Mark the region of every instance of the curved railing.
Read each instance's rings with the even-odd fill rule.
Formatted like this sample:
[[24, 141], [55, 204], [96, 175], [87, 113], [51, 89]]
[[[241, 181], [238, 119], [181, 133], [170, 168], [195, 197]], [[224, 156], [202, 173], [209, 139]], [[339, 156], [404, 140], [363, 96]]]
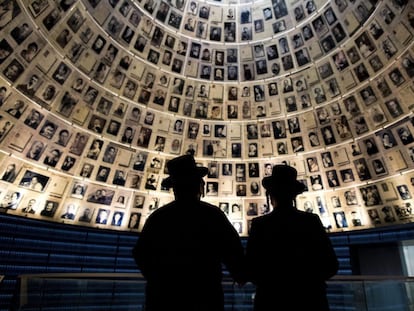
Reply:
[[[19, 286], [14, 305], [10, 309], [19, 311], [34, 310], [98, 310], [102, 311], [117, 310], [143, 310], [145, 281], [140, 273], [53, 273], [49, 274], [29, 274], [19, 276]], [[328, 283], [328, 295], [331, 311], [337, 310], [380, 311], [384, 310], [401, 311], [413, 310], [414, 282], [414, 277], [392, 276], [335, 276]], [[225, 311], [252, 310], [252, 306], [255, 288], [250, 282], [242, 287], [235, 285], [229, 278], [225, 278], [223, 282], [225, 297]]]

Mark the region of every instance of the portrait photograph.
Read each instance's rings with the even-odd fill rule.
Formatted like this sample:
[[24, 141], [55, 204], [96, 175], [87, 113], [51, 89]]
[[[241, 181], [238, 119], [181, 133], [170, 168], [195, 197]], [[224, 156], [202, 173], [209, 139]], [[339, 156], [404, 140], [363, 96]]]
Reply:
[[96, 175], [95, 180], [101, 182], [106, 183], [111, 172], [111, 170], [110, 168], [106, 166], [100, 165], [98, 168]]
[[56, 69], [52, 76], [56, 82], [57, 82], [62, 85], [65, 83], [72, 71], [72, 69], [70, 69], [70, 67], [63, 62], [61, 62]]
[[126, 180], [126, 187], [134, 189], [138, 189], [141, 187], [141, 183], [143, 178], [143, 175], [138, 173], [130, 173], [130, 171], [127, 175]]
[[39, 134], [47, 139], [52, 139], [52, 138], [57, 130], [58, 128], [58, 126], [55, 120], [45, 120], [45, 121], [40, 129]]
[[398, 87], [406, 81], [402, 73], [399, 69], [400, 68], [395, 68], [389, 72], [388, 76], [392, 83], [397, 87]]
[[0, 18], [0, 20], [1, 24], [0, 29], [4, 28], [10, 23], [21, 13], [21, 9], [16, 0], [11, 0], [2, 3], [2, 10], [4, 11]]
[[102, 96], [99, 101], [96, 107], [96, 111], [104, 115], [108, 115], [113, 105], [113, 101], [108, 97], [106, 97]]
[[33, 99], [39, 104], [45, 108], [50, 109], [52, 104], [59, 92], [59, 87], [53, 83], [44, 83], [40, 85], [37, 90]]
[[401, 61], [401, 64], [407, 75], [411, 78], [414, 76], [414, 60], [412, 56], [408, 53], [406, 53], [403, 57]]
[[125, 77], [125, 75], [123, 72], [123, 71], [116, 69], [115, 71], [110, 74], [109, 83], [112, 87], [119, 90], [124, 81]]
[[104, 208], [99, 208], [97, 211], [96, 217], [95, 220], [95, 224], [101, 224], [105, 225], [110, 223], [109, 214], [110, 216], [110, 209]]
[[131, 213], [128, 223], [128, 228], [131, 229], [138, 229], [139, 227], [140, 222], [141, 218], [141, 213]]
[[59, 206], [59, 202], [51, 200], [46, 200], [46, 201], [43, 208], [40, 212], [41, 217], [42, 216], [49, 217], [53, 217], [55, 213]]
[[46, 151], [42, 163], [47, 165], [48, 166], [52, 167], [56, 167], [56, 166], [60, 159], [63, 152], [59, 149], [55, 148], [55, 146], [49, 146]]
[[74, 40], [72, 40], [71, 39], [70, 44], [67, 50], [67, 55], [70, 60], [74, 63], [76, 63], [79, 59], [83, 52], [84, 52], [85, 48], [82, 44]]
[[87, 190], [88, 186], [88, 184], [81, 182], [75, 181], [72, 186], [70, 196], [77, 199], [83, 199]]
[[344, 192], [345, 201], [348, 206], [358, 205], [358, 200], [357, 195], [355, 190], [349, 190]]
[[117, 227], [121, 226], [124, 218], [124, 214], [126, 213], [119, 211], [115, 211], [112, 216], [111, 221], [111, 226], [115, 226]]
[[42, 13], [45, 9], [49, 7], [49, 1], [45, 0], [31, 0], [29, 5], [29, 9], [34, 18], [35, 17], [36, 17]]
[[148, 172], [145, 178], [144, 189], [151, 190], [157, 190], [157, 188], [159, 181], [159, 174]]
[[354, 182], [355, 180], [353, 170], [350, 168], [346, 169], [344, 169], [340, 170], [340, 173], [341, 179], [343, 183], [347, 183]]
[[398, 99], [396, 98], [395, 98], [385, 101], [385, 106], [387, 107], [388, 111], [393, 118], [399, 117], [399, 116], [403, 114], [404, 111], [403, 110]]
[[363, 181], [371, 179], [371, 174], [370, 172], [365, 158], [360, 158], [353, 161], [355, 168], [357, 174], [361, 182], [362, 181]]
[[139, 209], [143, 209], [144, 207], [145, 202], [146, 198], [144, 195], [135, 195], [133, 204], [132, 205], [133, 208]]
[[373, 71], [376, 72], [382, 69], [384, 66], [383, 62], [378, 55], [375, 55], [369, 59], [369, 63]]
[[79, 216], [77, 220], [80, 222], [86, 223], [90, 223], [91, 220], [94, 215], [95, 207], [85, 206], [78, 209], [80, 210], [78, 214]]
[[249, 216], [257, 216], [258, 214], [258, 207], [256, 202], [248, 202], [246, 211], [246, 215]]
[[396, 186], [397, 189], [401, 199], [403, 200], [407, 200], [412, 198], [412, 197], [407, 185], [403, 184], [401, 184]]
[[365, 105], [368, 106], [377, 101], [377, 97], [372, 87], [371, 86], [367, 86], [359, 91], [361, 98]]
[[7, 40], [5, 39], [4, 39], [0, 41], [0, 64], [1, 64], [12, 54], [14, 50]]
[[360, 189], [361, 195], [363, 200], [365, 204], [365, 206], [371, 206], [378, 205], [382, 204], [382, 199], [380, 195], [380, 193], [376, 185], [370, 185], [372, 186], [362, 187]]
[[1, 180], [9, 183], [13, 183], [16, 179], [16, 178], [19, 174], [21, 167], [21, 166], [20, 162], [13, 160], [10, 159], [3, 164], [4, 169], [2, 171], [1, 176]]
[[84, 22], [84, 17], [79, 9], [80, 8], [75, 8], [72, 13], [66, 22], [70, 29], [75, 33], [78, 31]]
[[107, 121], [106, 119], [100, 116], [96, 115], [92, 115], [90, 121], [87, 128], [98, 134], [100, 134], [102, 133], [104, 128]]
[[77, 132], [73, 141], [69, 148], [69, 152], [70, 152], [76, 155], [80, 155], [83, 151], [89, 139], [89, 134], [86, 134], [82, 132]]
[[77, 213], [78, 209], [79, 206], [71, 202], [67, 204], [66, 205], [63, 210], [63, 212], [60, 216], [60, 219], [65, 220], [74, 220]]
[[106, 205], [111, 205], [115, 192], [114, 190], [108, 188], [104, 188], [97, 186], [90, 186], [89, 189], [87, 196], [87, 202], [96, 203]]
[[127, 175], [125, 171], [117, 169], [114, 174], [112, 181], [112, 184], [120, 186], [125, 186], [127, 178]]
[[18, 97], [13, 94], [7, 101], [5, 106], [4, 107], [4, 111], [8, 113], [11, 116], [16, 119], [20, 119], [20, 118], [26, 110], [27, 106], [27, 102], [22, 98]]
[[413, 141], [414, 143], [414, 137], [410, 130], [408, 126], [404, 125], [402, 126], [397, 128], [397, 133], [403, 145], [407, 145], [412, 143]]
[[218, 182], [207, 182], [206, 185], [205, 195], [208, 196], [218, 196], [219, 186]]
[[30, 146], [26, 152], [25, 154], [26, 158], [30, 159], [34, 161], [38, 161], [42, 155], [47, 145], [43, 141], [39, 140], [33, 140]]
[[338, 211], [333, 213], [335, 221], [336, 226], [338, 229], [343, 228], [344, 228], [348, 227], [348, 223], [345, 216], [345, 212], [341, 211]]
[[13, 59], [7, 66], [3, 71], [3, 74], [10, 82], [15, 83], [24, 71], [24, 67], [17, 59]]
[[34, 171], [27, 169], [24, 173], [24, 174], [19, 183], [19, 185], [25, 188], [26, 188], [40, 192], [43, 192], [49, 181], [50, 177], [45, 175], [43, 175]]
[[103, 84], [105, 81], [108, 74], [110, 70], [110, 66], [107, 65], [103, 62], [99, 62], [95, 67], [92, 75], [95, 80], [101, 84]]
[[198, 144], [196, 143], [188, 142], [186, 143], [185, 144], [183, 150], [184, 150], [186, 154], [190, 154], [194, 156], [197, 156], [198, 152]]
[[15, 42], [19, 45], [31, 34], [33, 30], [31, 26], [27, 23], [23, 22], [23, 23], [13, 28], [10, 32], [11, 37], [13, 38]]

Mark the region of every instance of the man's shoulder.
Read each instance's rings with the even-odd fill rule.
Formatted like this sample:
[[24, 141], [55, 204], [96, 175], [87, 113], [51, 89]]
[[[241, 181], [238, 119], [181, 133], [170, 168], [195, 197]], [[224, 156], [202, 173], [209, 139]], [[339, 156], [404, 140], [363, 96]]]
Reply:
[[213, 212], [221, 212], [221, 209], [217, 206], [210, 203], [204, 201], [200, 201], [200, 206], [206, 209], [207, 210], [211, 210]]
[[302, 222], [315, 225], [315, 223], [319, 223], [320, 221], [319, 215], [312, 213], [307, 212], [298, 210], [297, 213], [299, 220], [300, 218]]
[[169, 212], [173, 206], [175, 206], [174, 202], [169, 202], [171, 203], [168, 203], [159, 207], [152, 212], [149, 217], [154, 217], [155, 215], [157, 218], [160, 213], [161, 215]]
[[252, 221], [252, 225], [260, 225], [273, 220], [270, 219], [272, 218], [271, 215], [272, 214], [264, 214], [266, 215], [261, 215], [253, 218]]

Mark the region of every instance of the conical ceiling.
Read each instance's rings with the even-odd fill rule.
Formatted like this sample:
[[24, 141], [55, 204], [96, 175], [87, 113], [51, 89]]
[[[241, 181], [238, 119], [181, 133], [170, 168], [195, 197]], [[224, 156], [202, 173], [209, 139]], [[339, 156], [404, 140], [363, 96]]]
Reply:
[[154, 210], [172, 199], [172, 193], [161, 188], [161, 180], [166, 177], [165, 164], [170, 158], [187, 153], [193, 154], [199, 163], [209, 167], [205, 200], [218, 205], [227, 215], [242, 236], [247, 235], [251, 218], [270, 212], [261, 183], [274, 164], [287, 163], [295, 167], [308, 190], [297, 199], [297, 208], [318, 214], [328, 231], [356, 230], [411, 222], [414, 187], [414, 127], [412, 118], [414, 65], [413, 60], [414, 6], [406, 0], [380, 1], [321, 0], [225, 1], [184, 1], [42, 0], [32, 1], [4, 0], [0, 2], [0, 120], [2, 177], [0, 199], [1, 211], [20, 216], [116, 230], [140, 230], [147, 216]]

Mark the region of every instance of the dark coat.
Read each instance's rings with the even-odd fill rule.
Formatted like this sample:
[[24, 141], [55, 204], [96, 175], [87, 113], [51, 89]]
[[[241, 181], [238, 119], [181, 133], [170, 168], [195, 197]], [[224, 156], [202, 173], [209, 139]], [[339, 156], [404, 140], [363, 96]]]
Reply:
[[182, 202], [174, 201], [153, 212], [147, 219], [133, 251], [133, 256], [139, 268], [147, 281], [146, 290], [146, 311], [162, 311], [169, 310], [192, 311], [219, 311], [224, 310], [224, 301], [222, 287], [222, 263], [229, 271], [231, 276], [237, 280], [242, 280], [244, 251], [238, 234], [225, 215], [219, 208], [208, 203], [195, 201], [191, 202]]
[[326, 296], [326, 286], [325, 281], [334, 275], [338, 269], [338, 261], [332, 246], [318, 215], [304, 212], [292, 208], [288, 209], [276, 209], [267, 215], [259, 217], [253, 219], [247, 245], [246, 253], [249, 278], [256, 286], [255, 304], [254, 311], [284, 310], [288, 307], [291, 311], [302, 310], [329, 311]]

